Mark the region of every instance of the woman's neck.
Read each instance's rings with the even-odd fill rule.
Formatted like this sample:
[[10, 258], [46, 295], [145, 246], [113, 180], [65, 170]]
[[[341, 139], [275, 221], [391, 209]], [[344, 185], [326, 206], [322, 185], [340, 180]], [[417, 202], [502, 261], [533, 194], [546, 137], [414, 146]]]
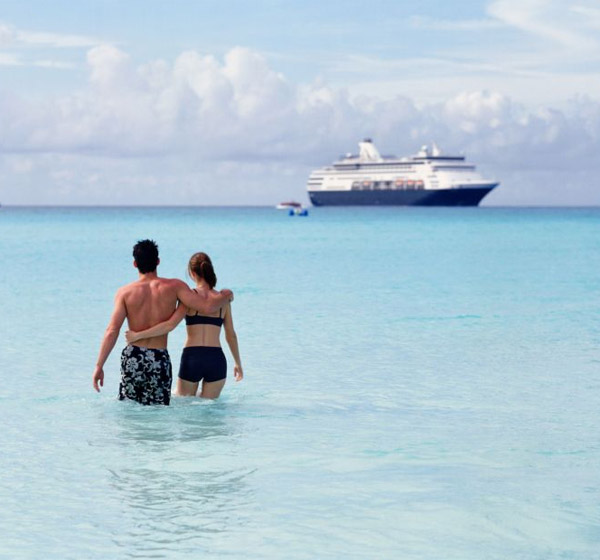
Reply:
[[209, 290], [210, 289], [208, 283], [203, 279], [196, 281], [196, 287], [199, 289], [205, 290]]

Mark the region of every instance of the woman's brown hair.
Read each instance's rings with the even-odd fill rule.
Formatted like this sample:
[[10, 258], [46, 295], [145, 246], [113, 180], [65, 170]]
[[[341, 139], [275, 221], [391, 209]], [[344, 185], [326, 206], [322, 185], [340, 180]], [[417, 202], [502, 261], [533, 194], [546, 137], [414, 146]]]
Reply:
[[206, 253], [198, 252], [193, 255], [190, 259], [188, 267], [190, 274], [194, 274], [197, 278], [205, 280], [211, 289], [216, 286], [217, 280], [210, 257]]

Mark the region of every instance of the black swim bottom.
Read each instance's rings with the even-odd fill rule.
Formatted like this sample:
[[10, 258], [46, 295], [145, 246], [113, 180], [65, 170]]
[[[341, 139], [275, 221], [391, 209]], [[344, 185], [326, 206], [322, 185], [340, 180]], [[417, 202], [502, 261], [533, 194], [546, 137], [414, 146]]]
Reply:
[[219, 381], [226, 378], [227, 362], [221, 347], [191, 346], [193, 347], [185, 347], [182, 354], [179, 373], [179, 378], [191, 382], [196, 383], [202, 380], [206, 382], [212, 382]]
[[123, 351], [121, 357], [121, 379], [119, 389], [119, 400], [131, 399], [145, 405], [151, 405], [155, 404], [166, 405], [170, 404], [172, 377], [172, 369], [169, 355], [167, 349], [153, 349], [128, 345]]

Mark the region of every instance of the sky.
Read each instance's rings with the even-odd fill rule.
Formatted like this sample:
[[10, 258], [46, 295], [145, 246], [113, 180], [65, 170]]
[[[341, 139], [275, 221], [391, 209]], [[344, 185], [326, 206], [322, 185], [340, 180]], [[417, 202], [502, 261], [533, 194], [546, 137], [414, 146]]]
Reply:
[[7, 205], [246, 205], [272, 204], [292, 198], [306, 202], [306, 182], [310, 171], [356, 149], [357, 141], [370, 136], [383, 154], [409, 155], [433, 140], [446, 152], [466, 154], [485, 176], [502, 182], [485, 200], [486, 205], [600, 205], [600, 0], [456, 0], [287, 1], [65, 0], [0, 1], [0, 203]]

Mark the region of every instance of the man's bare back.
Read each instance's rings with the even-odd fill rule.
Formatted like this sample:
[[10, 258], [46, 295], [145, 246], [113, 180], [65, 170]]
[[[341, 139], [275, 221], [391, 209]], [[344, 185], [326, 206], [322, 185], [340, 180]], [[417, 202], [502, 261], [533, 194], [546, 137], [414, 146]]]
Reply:
[[[171, 317], [177, 306], [178, 298], [177, 294], [181, 287], [182, 282], [179, 280], [156, 277], [148, 279], [144, 278], [131, 283], [121, 288], [117, 294], [118, 298], [122, 298], [126, 313], [129, 329], [138, 331], [146, 329]], [[136, 341], [135, 346], [158, 349], [163, 349], [167, 347], [167, 334]]]

